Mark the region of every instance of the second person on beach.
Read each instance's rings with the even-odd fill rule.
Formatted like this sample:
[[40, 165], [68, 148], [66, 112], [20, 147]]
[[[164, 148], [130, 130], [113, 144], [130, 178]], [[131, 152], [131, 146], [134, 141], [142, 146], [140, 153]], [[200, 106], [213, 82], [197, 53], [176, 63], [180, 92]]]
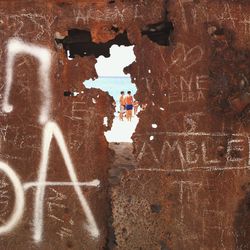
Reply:
[[125, 104], [126, 106], [125, 101], [124, 91], [121, 91], [120, 95], [121, 94], [119, 101], [120, 105], [120, 109], [119, 118], [122, 122], [123, 120], [123, 116], [125, 112]]
[[133, 102], [133, 96], [131, 95], [131, 91], [128, 91], [126, 96], [125, 99], [125, 105], [126, 113], [126, 117], [128, 121], [131, 121], [132, 117], [133, 104], [134, 100]]

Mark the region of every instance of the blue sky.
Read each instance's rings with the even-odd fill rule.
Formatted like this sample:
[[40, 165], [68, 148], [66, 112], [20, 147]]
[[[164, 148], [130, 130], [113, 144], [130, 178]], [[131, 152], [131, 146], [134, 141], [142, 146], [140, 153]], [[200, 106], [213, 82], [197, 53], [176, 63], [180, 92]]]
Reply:
[[92, 80], [88, 80], [84, 82], [85, 87], [90, 88], [98, 88], [104, 91], [108, 91], [109, 93], [109, 95], [113, 96], [113, 97], [117, 103], [118, 102], [120, 94], [121, 91], [125, 91], [125, 93], [130, 90], [132, 93], [133, 96], [136, 92], [137, 91], [136, 86], [135, 84], [131, 83], [131, 81], [130, 77], [100, 77], [94, 81]]
[[108, 91], [110, 95], [114, 98], [116, 102], [118, 102], [121, 91], [131, 91], [133, 96], [137, 90], [135, 84], [131, 83], [130, 74], [126, 75], [123, 71], [124, 68], [134, 62], [136, 58], [133, 50], [134, 46], [123, 46], [113, 45], [110, 49], [110, 57], [108, 58], [101, 56], [97, 58], [97, 62], [95, 66], [97, 73], [99, 77], [95, 80], [88, 80], [83, 83], [87, 88], [98, 88], [104, 91]]

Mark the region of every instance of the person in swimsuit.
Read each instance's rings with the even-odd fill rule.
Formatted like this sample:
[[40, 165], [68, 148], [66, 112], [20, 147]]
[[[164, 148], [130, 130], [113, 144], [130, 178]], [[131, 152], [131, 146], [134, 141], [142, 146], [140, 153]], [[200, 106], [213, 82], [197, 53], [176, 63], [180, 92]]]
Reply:
[[121, 95], [119, 99], [120, 107], [119, 119], [122, 121], [123, 121], [123, 115], [125, 111], [125, 102], [124, 91], [121, 91]]
[[133, 103], [133, 98], [131, 94], [131, 91], [128, 91], [127, 94], [126, 98], [125, 96], [126, 112], [126, 117], [128, 121], [131, 121], [132, 117]]

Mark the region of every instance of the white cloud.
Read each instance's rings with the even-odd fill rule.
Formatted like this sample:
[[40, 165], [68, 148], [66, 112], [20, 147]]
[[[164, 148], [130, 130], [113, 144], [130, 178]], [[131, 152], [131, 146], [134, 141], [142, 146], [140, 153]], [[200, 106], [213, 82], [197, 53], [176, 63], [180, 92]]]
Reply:
[[109, 58], [105, 58], [104, 56], [97, 57], [96, 70], [99, 77], [106, 76], [120, 76], [118, 77], [126, 76], [123, 71], [124, 67], [125, 67], [131, 64], [136, 58], [133, 49], [134, 46], [123, 46], [113, 45], [110, 49], [110, 54], [111, 54]]

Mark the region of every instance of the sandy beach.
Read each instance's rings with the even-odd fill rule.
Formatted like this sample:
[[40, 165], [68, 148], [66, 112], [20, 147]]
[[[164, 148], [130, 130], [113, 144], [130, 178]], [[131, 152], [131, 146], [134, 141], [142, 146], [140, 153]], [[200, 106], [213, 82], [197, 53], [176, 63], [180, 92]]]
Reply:
[[105, 132], [105, 135], [108, 142], [127, 142], [132, 143], [132, 141], [131, 137], [134, 132], [139, 120], [137, 116], [133, 116], [132, 121], [129, 122], [125, 117], [123, 121], [120, 121], [118, 117], [115, 117], [113, 123], [112, 129], [109, 131]]

